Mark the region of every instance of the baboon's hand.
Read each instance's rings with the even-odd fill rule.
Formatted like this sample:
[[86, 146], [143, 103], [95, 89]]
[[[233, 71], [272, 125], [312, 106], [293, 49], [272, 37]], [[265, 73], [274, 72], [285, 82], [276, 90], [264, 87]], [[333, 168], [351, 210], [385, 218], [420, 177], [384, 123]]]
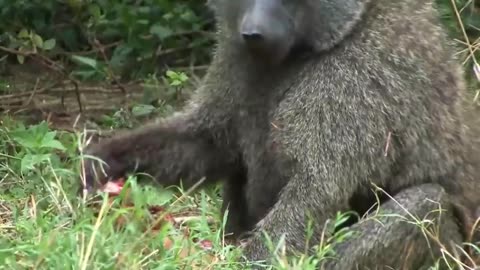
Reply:
[[86, 190], [91, 191], [106, 183], [108, 181], [124, 176], [128, 168], [126, 161], [121, 155], [113, 151], [112, 144], [111, 142], [107, 141], [88, 147], [84, 154], [84, 158], [83, 162], [84, 166], [82, 172], [82, 187]]

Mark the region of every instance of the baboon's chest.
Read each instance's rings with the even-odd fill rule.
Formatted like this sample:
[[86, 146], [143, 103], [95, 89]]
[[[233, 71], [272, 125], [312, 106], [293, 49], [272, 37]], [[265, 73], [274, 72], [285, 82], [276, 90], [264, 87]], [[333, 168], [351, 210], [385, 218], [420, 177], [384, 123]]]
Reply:
[[258, 181], [262, 181], [262, 179], [275, 177], [278, 184], [288, 179], [294, 159], [287, 151], [288, 146], [280, 130], [283, 123], [275, 115], [275, 107], [271, 108], [258, 104], [258, 106], [246, 107], [239, 110], [236, 117], [237, 125], [238, 143], [242, 152], [243, 160], [247, 168], [249, 180]]

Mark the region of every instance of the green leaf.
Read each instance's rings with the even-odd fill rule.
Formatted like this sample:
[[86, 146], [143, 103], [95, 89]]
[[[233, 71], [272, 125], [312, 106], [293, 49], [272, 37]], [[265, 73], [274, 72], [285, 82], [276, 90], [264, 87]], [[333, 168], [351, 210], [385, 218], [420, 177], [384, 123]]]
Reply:
[[23, 64], [25, 60], [25, 57], [22, 55], [17, 54], [17, 61], [21, 64]]
[[148, 25], [149, 24], [149, 20], [144, 19], [140, 19], [135, 22], [142, 25]]
[[170, 82], [170, 85], [173, 86], [179, 86], [183, 83], [181, 81], [177, 80], [172, 80], [174, 81]]
[[160, 189], [159, 191], [158, 187], [150, 186], [151, 185], [147, 185], [139, 189], [136, 189], [132, 188], [137, 194], [134, 195], [141, 195], [135, 197], [141, 198], [139, 202], [140, 204], [147, 205], [164, 205], [168, 203], [170, 201], [175, 198], [175, 193], [170, 189]]
[[155, 107], [151, 105], [141, 104], [139, 105], [137, 105], [132, 108], [132, 114], [137, 117], [149, 115], [155, 110]]
[[66, 149], [61, 142], [57, 140], [52, 140], [54, 141], [49, 141], [45, 143], [42, 144], [42, 147], [46, 148], [50, 148], [62, 150], [66, 150]]
[[24, 29], [21, 30], [18, 35], [19, 38], [28, 38], [30, 36], [28, 30], [24, 28]]
[[50, 154], [43, 154], [39, 155], [31, 154], [27, 154], [22, 158], [21, 163], [21, 171], [23, 172], [34, 169], [36, 165], [38, 165], [46, 161], [50, 158]]
[[42, 48], [43, 46], [43, 41], [42, 37], [37, 34], [34, 34], [32, 38], [33, 44], [37, 47]]
[[101, 16], [101, 9], [99, 5], [95, 4], [89, 4], [88, 7], [88, 9], [90, 13], [95, 20], [99, 20]]
[[170, 78], [174, 78], [176, 75], [176, 73], [175, 72], [171, 70], [167, 70], [166, 72], [166, 76]]
[[75, 55], [74, 55], [71, 57], [73, 61], [79, 64], [83, 65], [88, 66], [95, 69], [98, 67], [98, 63], [95, 59], [87, 57]]
[[23, 147], [29, 149], [34, 149], [38, 148], [38, 145], [35, 139], [35, 136], [28, 131], [17, 131], [11, 133], [13, 139], [19, 144]]
[[94, 70], [88, 71], [83, 71], [79, 70], [81, 71], [73, 71], [72, 74], [75, 78], [76, 77], [83, 79], [89, 79], [94, 78], [94, 77], [99, 75], [99, 73], [98, 72]]
[[44, 122], [32, 126], [27, 129], [23, 128], [19, 128], [10, 132], [9, 133], [13, 140], [14, 140], [23, 147], [27, 149], [38, 153], [41, 148], [48, 148], [52, 149], [67, 150], [59, 141], [55, 139], [57, 133], [54, 131], [49, 131], [48, 125]]
[[169, 28], [156, 24], [158, 25], [153, 25], [150, 29], [150, 33], [155, 35], [162, 40], [172, 35], [173, 33], [173, 31]]
[[42, 139], [41, 146], [43, 148], [50, 148], [62, 150], [66, 150], [66, 149], [62, 144], [60, 141], [56, 140], [44, 139], [43, 141]]
[[183, 82], [186, 82], [188, 80], [188, 76], [184, 73], [183, 72], [179, 74], [179, 78], [178, 79]]
[[52, 50], [56, 45], [56, 40], [54, 39], [49, 39], [47, 40], [43, 43], [43, 47], [41, 47], [45, 50]]

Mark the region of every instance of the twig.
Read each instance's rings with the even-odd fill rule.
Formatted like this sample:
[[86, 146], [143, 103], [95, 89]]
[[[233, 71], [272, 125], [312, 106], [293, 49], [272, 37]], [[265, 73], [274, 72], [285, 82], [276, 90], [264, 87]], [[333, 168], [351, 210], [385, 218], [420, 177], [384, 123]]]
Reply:
[[390, 147], [392, 132], [390, 130], [388, 133], [387, 140], [384, 152], [384, 156], [386, 157], [388, 156], [388, 152]]
[[[4, 51], [8, 53], [17, 55], [21, 55], [26, 57], [31, 56], [33, 60], [35, 60], [44, 66], [52, 70], [57, 72], [67, 79], [74, 85], [76, 93], [77, 101], [79, 108], [80, 112], [84, 111], [80, 97], [80, 93], [78, 91], [78, 83], [75, 79], [68, 75], [64, 67], [60, 65], [54, 61], [43, 55], [35, 51], [27, 51], [23, 52], [18, 50], [11, 49], [0, 45], [0, 50]], [[62, 97], [62, 104], [63, 102], [63, 95]]]
[[114, 82], [124, 95], [125, 96], [127, 95], [127, 91], [123, 85], [118, 81], [113, 71], [113, 69], [107, 56], [105, 52], [105, 47], [95, 38], [93, 42], [94, 46], [98, 49], [101, 54], [101, 55], [107, 66], [109, 75], [112, 81]]
[[38, 85], [40, 80], [41, 79], [37, 78], [32, 92], [30, 96], [29, 97], [29, 98], [24, 106], [28, 106], [31, 102], [38, 88]]
[[[87, 55], [92, 54], [99, 53], [99, 49], [97, 48], [92, 48], [91, 50], [76, 52], [58, 52], [58, 55], [68, 56], [75, 55]], [[124, 42], [122, 41], [118, 41], [108, 44], [102, 46], [104, 50], [105, 49], [109, 49], [120, 45]]]
[[466, 60], [468, 60], [468, 58], [471, 58], [474, 63], [474, 64], [478, 65], [477, 61], [475, 57], [475, 53], [463, 23], [462, 20], [461, 16], [456, 3], [455, 4], [455, 0], [451, 0], [451, 4], [453, 8], [457, 19], [457, 23], [458, 23], [461, 30], [466, 43], [468, 44], [467, 47], [468, 47], [469, 55]]

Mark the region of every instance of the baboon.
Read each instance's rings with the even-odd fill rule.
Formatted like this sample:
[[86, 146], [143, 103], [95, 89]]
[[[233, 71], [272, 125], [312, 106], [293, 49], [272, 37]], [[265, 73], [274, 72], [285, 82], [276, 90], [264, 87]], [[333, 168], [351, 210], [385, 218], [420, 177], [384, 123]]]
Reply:
[[[201, 86], [184, 109], [167, 118], [90, 146], [85, 153], [102, 159], [106, 164], [103, 175], [98, 173], [98, 164], [92, 160], [86, 160], [86, 188], [91, 189], [110, 178], [120, 177], [129, 172], [146, 172], [163, 185], [183, 184], [187, 188], [203, 177], [209, 182], [224, 181], [224, 209], [229, 209], [227, 230], [238, 236], [248, 232], [244, 253], [248, 260], [268, 260], [269, 252], [260, 232], [266, 232], [274, 241], [285, 235], [286, 251], [292, 253], [305, 251], [307, 218], [312, 218], [314, 234], [309, 243], [319, 243], [326, 222], [340, 211], [364, 212], [376, 202], [372, 194], [372, 183], [389, 194], [378, 209], [383, 212], [424, 217], [438, 209], [437, 201], [445, 211], [439, 222], [440, 241], [457, 244], [465, 240], [465, 229], [472, 221], [478, 184], [473, 176], [475, 167], [468, 153], [473, 147], [465, 121], [466, 91], [462, 72], [447, 36], [441, 26], [433, 0], [291, 0], [213, 0], [208, 2], [217, 16], [217, 42], [212, 62]], [[397, 269], [417, 269], [428, 265], [439, 252], [439, 247], [428, 243], [426, 237], [415, 224], [394, 220], [390, 215], [381, 224], [370, 220], [351, 224], [351, 229], [360, 233], [360, 237], [337, 244], [334, 248], [341, 260], [326, 260], [323, 268], [328, 269]]]

